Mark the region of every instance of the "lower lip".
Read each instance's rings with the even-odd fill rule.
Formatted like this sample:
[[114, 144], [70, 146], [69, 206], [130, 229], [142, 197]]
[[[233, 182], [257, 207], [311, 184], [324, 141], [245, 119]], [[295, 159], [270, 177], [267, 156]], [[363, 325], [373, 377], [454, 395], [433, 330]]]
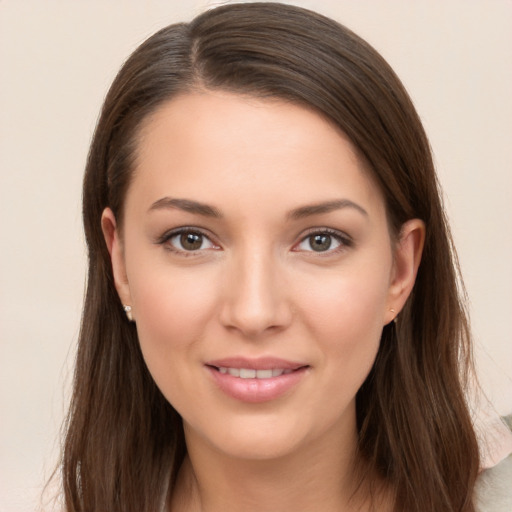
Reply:
[[216, 369], [207, 365], [207, 367], [215, 382], [222, 391], [230, 397], [243, 402], [257, 403], [269, 401], [276, 399], [284, 395], [297, 385], [306, 374], [307, 367], [300, 368], [290, 373], [266, 379], [258, 379], [256, 378], [244, 379], [227, 374], [221, 373]]

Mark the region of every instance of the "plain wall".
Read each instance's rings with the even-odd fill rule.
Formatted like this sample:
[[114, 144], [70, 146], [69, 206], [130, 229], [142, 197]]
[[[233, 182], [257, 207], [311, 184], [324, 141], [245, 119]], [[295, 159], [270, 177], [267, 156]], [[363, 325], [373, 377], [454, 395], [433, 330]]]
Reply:
[[[120, 65], [133, 49], [154, 31], [172, 22], [187, 20], [204, 9], [205, 1], [73, 1], [0, 0], [0, 477], [0, 512], [35, 511], [44, 479], [48, 477], [58, 457], [60, 427], [68, 398], [85, 278], [85, 257], [80, 214], [81, 179], [88, 146], [104, 94]], [[415, 0], [327, 0], [294, 2], [332, 16], [371, 42], [392, 65], [410, 92], [430, 137], [470, 299], [480, 377], [485, 390], [501, 414], [512, 413], [512, 4], [509, 0]]]

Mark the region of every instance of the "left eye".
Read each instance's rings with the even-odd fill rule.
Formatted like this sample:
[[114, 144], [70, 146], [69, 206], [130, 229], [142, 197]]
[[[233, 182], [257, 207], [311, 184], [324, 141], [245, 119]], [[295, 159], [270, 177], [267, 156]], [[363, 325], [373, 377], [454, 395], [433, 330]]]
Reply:
[[336, 249], [342, 245], [341, 237], [328, 233], [323, 232], [321, 233], [315, 233], [308, 236], [301, 241], [297, 246], [298, 250], [306, 251], [321, 252], [327, 252]]
[[202, 233], [191, 231], [183, 231], [174, 235], [169, 238], [169, 244], [179, 251], [184, 251], [189, 252], [213, 248], [214, 244], [204, 235]]

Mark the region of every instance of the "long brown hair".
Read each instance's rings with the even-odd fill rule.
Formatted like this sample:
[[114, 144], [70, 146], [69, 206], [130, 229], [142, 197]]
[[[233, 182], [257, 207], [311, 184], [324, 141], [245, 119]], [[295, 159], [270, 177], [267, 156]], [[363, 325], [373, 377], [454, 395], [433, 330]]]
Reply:
[[83, 193], [83, 214], [89, 261], [88, 281], [62, 465], [66, 511], [155, 512], [161, 508], [168, 484], [170, 491], [186, 450], [180, 417], [155, 386], [141, 355], [134, 324], [127, 321], [117, 295], [100, 222], [102, 211], [109, 205], [122, 225], [123, 201], [130, 183], [141, 123], [164, 102], [182, 92], [198, 89], [219, 89], [261, 97], [276, 97], [313, 109], [333, 122], [349, 137], [379, 185], [385, 199], [391, 232], [396, 236], [405, 220], [422, 218], [427, 228], [423, 257], [414, 289], [397, 323], [385, 327], [374, 367], [356, 396], [360, 459], [387, 482], [396, 497], [395, 510], [405, 512], [473, 511], [472, 494], [479, 464], [477, 443], [465, 400], [465, 384], [470, 361], [469, 330], [458, 284], [456, 259], [442, 205], [429, 145], [418, 116], [404, 88], [387, 63], [374, 49], [346, 28], [325, 17], [297, 7], [265, 2], [249, 4], [230, 4], [206, 12], [187, 24], [174, 24], [158, 32], [141, 45], [125, 63], [108, 92], [92, 142], [86, 168]]

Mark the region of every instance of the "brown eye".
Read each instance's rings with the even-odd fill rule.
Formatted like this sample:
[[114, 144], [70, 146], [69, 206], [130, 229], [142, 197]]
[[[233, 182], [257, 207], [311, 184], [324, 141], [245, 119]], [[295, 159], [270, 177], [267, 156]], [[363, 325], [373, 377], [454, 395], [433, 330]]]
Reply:
[[314, 252], [318, 253], [333, 252], [337, 249], [346, 246], [350, 246], [351, 242], [341, 234], [336, 233], [332, 233], [329, 231], [319, 231], [310, 234], [301, 240], [301, 242], [296, 246], [296, 250], [307, 252]]
[[316, 234], [309, 237], [308, 238], [311, 249], [316, 252], [322, 252], [326, 251], [330, 249], [332, 244], [332, 239], [331, 235], [327, 234]]
[[167, 242], [172, 248], [178, 252], [192, 252], [214, 248], [215, 246], [208, 237], [197, 231], [185, 230], [176, 233], [173, 235], [167, 238]]
[[190, 251], [197, 250], [201, 248], [203, 241], [203, 236], [200, 234], [194, 233], [188, 232], [190, 233], [182, 233], [180, 236], [180, 243], [183, 249]]

